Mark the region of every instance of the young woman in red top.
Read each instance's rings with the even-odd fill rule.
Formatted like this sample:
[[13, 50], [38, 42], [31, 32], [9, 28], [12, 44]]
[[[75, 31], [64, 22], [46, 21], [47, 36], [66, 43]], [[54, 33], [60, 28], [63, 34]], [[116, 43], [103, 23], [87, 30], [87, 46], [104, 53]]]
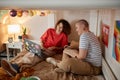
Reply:
[[50, 28], [41, 36], [40, 40], [42, 43], [43, 50], [47, 51], [48, 53], [47, 54], [48, 56], [52, 56], [53, 55], [57, 53], [55, 52], [60, 53], [62, 51], [65, 45], [68, 45], [68, 35], [70, 34], [71, 30], [70, 24], [66, 21], [66, 20], [62, 19], [58, 21], [55, 26], [55, 29], [51, 28]]
[[[55, 26], [55, 29], [49, 28], [51, 29], [49, 29], [41, 36], [40, 40], [43, 45], [41, 45], [42, 48], [42, 52], [46, 54], [45, 57], [46, 60], [46, 57], [52, 56], [56, 54], [57, 53], [59, 53], [63, 50], [64, 46], [68, 44], [68, 35], [70, 34], [71, 30], [70, 24], [66, 21], [67, 20], [62, 19], [60, 20], [59, 20]], [[42, 61], [41, 58], [35, 55], [33, 58], [34, 58], [32, 62], [30, 63], [23, 63], [25, 62], [18, 63], [18, 60], [15, 64], [15, 61], [14, 63], [6, 61], [7, 60], [3, 60], [1, 61], [2, 67], [9, 75], [14, 76], [20, 71], [27, 67], [31, 67], [35, 65], [41, 61]], [[29, 52], [27, 53], [26, 54], [26, 55], [30, 53]], [[24, 54], [23, 58], [25, 56]]]

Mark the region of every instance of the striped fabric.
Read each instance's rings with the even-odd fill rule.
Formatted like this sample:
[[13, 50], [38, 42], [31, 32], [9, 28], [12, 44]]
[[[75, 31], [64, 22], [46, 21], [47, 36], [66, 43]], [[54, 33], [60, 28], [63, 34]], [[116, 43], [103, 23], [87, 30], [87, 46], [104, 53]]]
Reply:
[[102, 55], [101, 57], [101, 51], [100, 44], [96, 36], [91, 32], [85, 32], [87, 33], [83, 33], [80, 37], [80, 42], [79, 40], [80, 44], [79, 42], [79, 48], [86, 49], [88, 50], [88, 52], [87, 56], [85, 60], [91, 63], [92, 65], [97, 66], [101, 66], [102, 58], [101, 59]]

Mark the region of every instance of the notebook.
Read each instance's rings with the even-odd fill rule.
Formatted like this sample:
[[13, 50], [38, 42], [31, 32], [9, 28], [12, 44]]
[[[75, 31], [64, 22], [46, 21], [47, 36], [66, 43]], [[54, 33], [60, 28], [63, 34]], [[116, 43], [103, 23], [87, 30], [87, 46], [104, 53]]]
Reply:
[[42, 58], [43, 59], [47, 57], [45, 53], [44, 55], [44, 52], [41, 48], [39, 44], [33, 41], [28, 39], [24, 39], [25, 49], [30, 52], [33, 53], [38, 56]]

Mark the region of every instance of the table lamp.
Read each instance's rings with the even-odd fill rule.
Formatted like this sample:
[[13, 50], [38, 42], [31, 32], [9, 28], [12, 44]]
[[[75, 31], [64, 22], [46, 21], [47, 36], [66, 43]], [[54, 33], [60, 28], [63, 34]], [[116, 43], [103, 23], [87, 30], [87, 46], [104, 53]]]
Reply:
[[18, 33], [20, 33], [20, 25], [16, 24], [11, 24], [9, 25], [8, 26], [8, 34], [10, 35], [14, 35], [13, 40], [14, 38], [14, 42], [16, 39], [15, 35]]

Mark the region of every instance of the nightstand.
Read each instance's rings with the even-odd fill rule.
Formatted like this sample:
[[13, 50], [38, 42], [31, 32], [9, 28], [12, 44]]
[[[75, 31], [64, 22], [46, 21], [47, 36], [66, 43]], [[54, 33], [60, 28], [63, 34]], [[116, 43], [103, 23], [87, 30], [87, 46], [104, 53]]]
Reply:
[[16, 49], [20, 49], [21, 52], [23, 48], [23, 43], [21, 42], [16, 41], [11, 43], [10, 44], [7, 40], [7, 42], [3, 43], [6, 44], [7, 55], [7, 59], [9, 62], [9, 56], [10, 56], [9, 52], [9, 48]]

